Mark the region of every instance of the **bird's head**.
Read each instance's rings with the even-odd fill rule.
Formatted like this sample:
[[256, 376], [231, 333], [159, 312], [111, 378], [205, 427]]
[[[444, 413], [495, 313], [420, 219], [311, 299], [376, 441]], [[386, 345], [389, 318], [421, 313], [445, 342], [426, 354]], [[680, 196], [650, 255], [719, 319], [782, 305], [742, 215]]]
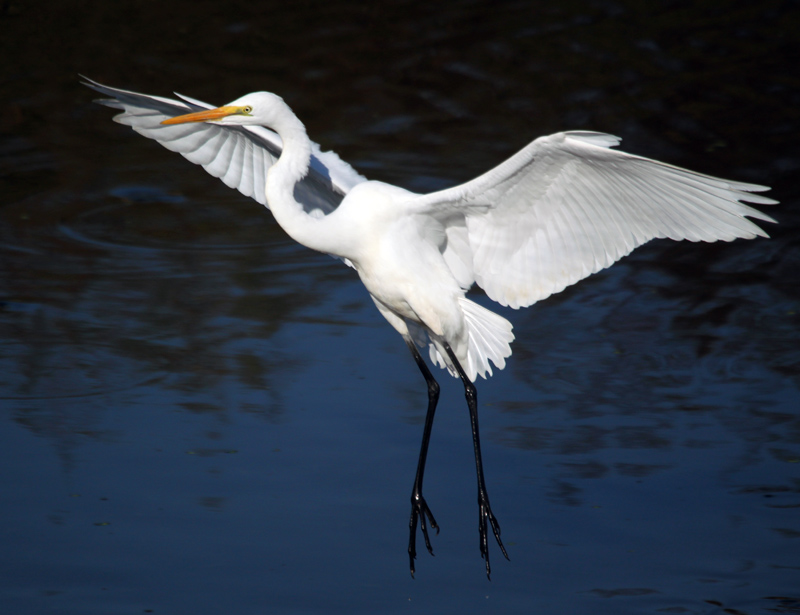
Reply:
[[160, 122], [165, 125], [171, 125], [195, 122], [208, 122], [227, 125], [249, 125], [274, 126], [286, 112], [288, 108], [283, 99], [273, 93], [265, 92], [258, 92], [245, 95], [227, 105], [212, 109], [191, 113], [170, 118]]

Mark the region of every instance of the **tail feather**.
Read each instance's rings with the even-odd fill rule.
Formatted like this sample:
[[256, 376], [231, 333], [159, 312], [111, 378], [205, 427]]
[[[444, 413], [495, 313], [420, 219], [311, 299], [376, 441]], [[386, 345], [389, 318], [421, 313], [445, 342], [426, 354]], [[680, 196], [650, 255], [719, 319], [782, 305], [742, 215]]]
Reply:
[[[494, 373], [490, 361], [499, 369], [503, 369], [505, 365], [505, 359], [511, 355], [510, 343], [514, 340], [511, 323], [504, 318], [472, 301], [462, 297], [459, 301], [468, 327], [468, 343], [467, 360], [461, 365], [472, 382], [479, 376], [486, 378]], [[457, 376], [457, 371], [444, 359], [445, 352], [437, 346], [436, 339], [431, 339], [430, 350], [431, 361], [443, 368], [447, 368], [451, 375]]]

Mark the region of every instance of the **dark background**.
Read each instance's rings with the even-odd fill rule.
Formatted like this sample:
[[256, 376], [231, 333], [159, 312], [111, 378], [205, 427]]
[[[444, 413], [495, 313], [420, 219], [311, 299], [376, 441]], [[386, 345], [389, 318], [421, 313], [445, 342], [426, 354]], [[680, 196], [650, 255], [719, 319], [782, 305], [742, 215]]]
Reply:
[[[792, 2], [380, 2], [29, 2], [2, 0], [0, 8], [0, 601], [8, 613], [622, 613], [800, 613], [800, 291], [798, 5]], [[421, 552], [415, 581], [408, 576], [406, 552], [408, 501], [425, 410], [425, 387], [402, 341], [377, 313], [352, 270], [292, 243], [264, 210], [174, 154], [114, 123], [77, 79], [78, 72], [109, 85], [167, 96], [174, 90], [219, 105], [256, 89], [284, 96], [323, 149], [333, 149], [365, 175], [423, 192], [473, 178], [542, 134], [569, 129], [599, 130], [622, 136], [623, 149], [714, 175], [773, 186], [771, 239], [708, 245], [654, 241], [604, 272], [524, 311], [498, 310], [515, 325], [514, 353], [506, 370], [479, 384], [487, 482], [512, 561], [504, 562], [492, 544], [493, 581], [487, 582], [478, 552], [471, 439], [461, 385], [445, 374], [426, 478], [426, 496], [443, 529], [434, 539], [435, 559]]]

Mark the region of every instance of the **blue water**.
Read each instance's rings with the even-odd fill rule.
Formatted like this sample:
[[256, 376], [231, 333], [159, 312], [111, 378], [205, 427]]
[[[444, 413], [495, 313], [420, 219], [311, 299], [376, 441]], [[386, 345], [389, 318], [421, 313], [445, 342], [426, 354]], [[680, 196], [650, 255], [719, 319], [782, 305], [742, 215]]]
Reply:
[[[796, 148], [798, 87], [790, 66], [800, 12], [789, 4], [717, 8], [669, 3], [654, 9], [628, 3], [564, 4], [537, 9], [526, 3], [465, 3], [441, 9], [407, 1], [376, 6], [179, 2], [159, 7], [122, 2], [81, 12], [65, 3], [46, 10], [10, 3], [1, 10], [5, 30], [0, 162], [0, 611], [17, 614], [232, 613], [800, 613], [800, 255]], [[491, 542], [492, 580], [487, 581], [478, 549], [472, 445], [462, 386], [444, 373], [425, 480], [425, 495], [442, 529], [432, 538], [435, 558], [418, 545], [417, 578], [410, 578], [406, 553], [409, 498], [426, 406], [425, 385], [401, 338], [381, 319], [352, 269], [292, 243], [263, 210], [175, 155], [117, 125], [74, 76], [79, 71], [112, 85], [166, 95], [173, 89], [219, 104], [254, 89], [272, 89], [285, 96], [317, 140], [372, 177], [426, 192], [475, 176], [539, 135], [567, 128], [591, 128], [621, 135], [626, 149], [705, 172], [773, 185], [779, 226], [768, 226], [772, 239], [719, 245], [653, 242], [608, 270], [524, 311], [492, 307], [514, 323], [516, 338], [508, 368], [478, 385], [486, 479], [510, 561]]]

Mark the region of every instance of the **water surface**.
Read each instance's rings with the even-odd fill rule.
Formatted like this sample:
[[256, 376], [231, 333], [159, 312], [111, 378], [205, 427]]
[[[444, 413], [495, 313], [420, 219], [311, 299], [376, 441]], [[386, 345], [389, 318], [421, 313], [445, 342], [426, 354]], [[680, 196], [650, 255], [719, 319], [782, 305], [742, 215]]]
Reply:
[[[634, 2], [561, 3], [538, 8], [528, 3], [465, 2], [446, 9], [419, 4], [178, 2], [3, 6], [0, 167], [0, 477], [0, 601], [13, 613], [615, 613], [800, 613], [800, 304], [796, 139], [800, 88], [794, 75], [799, 11], [790, 3], [665, 3], [656, 9]], [[621, 135], [627, 150], [716, 175], [771, 185], [778, 200], [771, 239], [718, 245], [653, 242], [608, 270], [524, 311], [498, 309], [515, 326], [514, 354], [505, 370], [479, 385], [487, 482], [511, 562], [492, 545], [493, 581], [486, 581], [477, 546], [472, 450], [462, 387], [445, 374], [426, 476], [426, 496], [443, 529], [434, 539], [435, 559], [421, 551], [412, 581], [406, 555], [408, 501], [425, 410], [425, 387], [400, 337], [381, 319], [352, 269], [292, 243], [264, 210], [177, 156], [115, 124], [76, 78], [78, 72], [115, 86], [167, 95], [174, 89], [219, 105], [258, 88], [281, 93], [325, 149], [334, 149], [365, 175], [421, 191], [436, 190], [482, 173], [542, 133], [589, 128]]]

